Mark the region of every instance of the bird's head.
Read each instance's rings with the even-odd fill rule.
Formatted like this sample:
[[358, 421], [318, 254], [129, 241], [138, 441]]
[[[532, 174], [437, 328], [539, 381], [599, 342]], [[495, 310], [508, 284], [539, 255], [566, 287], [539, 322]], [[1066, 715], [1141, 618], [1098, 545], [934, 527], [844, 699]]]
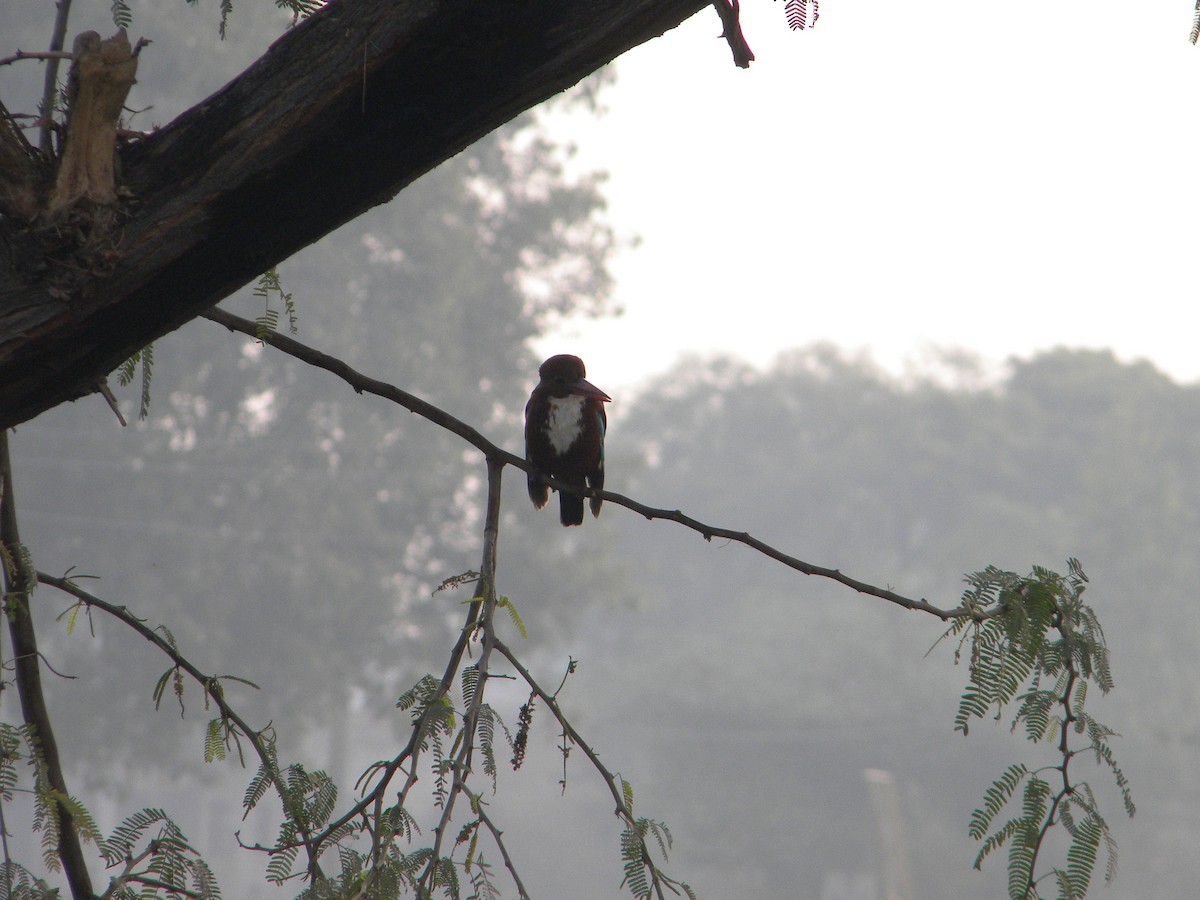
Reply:
[[550, 387], [555, 395], [562, 396], [574, 394], [592, 398], [605, 402], [611, 402], [611, 397], [585, 379], [586, 371], [583, 361], [577, 355], [561, 354], [548, 358], [539, 368], [541, 383]]

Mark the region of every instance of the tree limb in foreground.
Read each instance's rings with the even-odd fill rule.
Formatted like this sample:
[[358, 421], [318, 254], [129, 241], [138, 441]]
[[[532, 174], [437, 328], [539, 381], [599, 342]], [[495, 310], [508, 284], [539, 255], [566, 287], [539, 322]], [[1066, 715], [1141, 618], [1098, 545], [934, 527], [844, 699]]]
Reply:
[[[116, 206], [82, 204], [53, 216], [28, 217], [29, 196], [44, 197], [52, 163], [44, 154], [31, 164], [26, 146], [0, 147], [0, 200], [11, 196], [14, 207], [0, 210], [0, 429], [17, 425], [60, 403], [92, 393], [101, 379], [140, 348], [190, 320], [277, 263], [396, 193], [423, 174], [523, 111], [569, 87], [628, 50], [676, 26], [708, 4], [703, 0], [573, 0], [569, 3], [495, 4], [450, 0], [398, 5], [394, 0], [334, 1], [289, 31], [243, 74], [165, 127], [118, 149], [123, 179]], [[109, 227], [93, 227], [92, 213], [104, 211], [117, 220]], [[14, 129], [0, 126], [0, 144], [18, 142]]]

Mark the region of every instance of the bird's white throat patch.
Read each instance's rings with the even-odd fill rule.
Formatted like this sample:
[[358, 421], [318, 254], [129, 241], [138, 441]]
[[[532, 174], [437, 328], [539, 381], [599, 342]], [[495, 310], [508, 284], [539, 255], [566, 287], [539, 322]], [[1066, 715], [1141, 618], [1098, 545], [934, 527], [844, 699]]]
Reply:
[[571, 395], [563, 398], [553, 397], [549, 398], [549, 413], [547, 423], [547, 435], [550, 445], [559, 456], [565, 454], [582, 434], [582, 421], [586, 397]]

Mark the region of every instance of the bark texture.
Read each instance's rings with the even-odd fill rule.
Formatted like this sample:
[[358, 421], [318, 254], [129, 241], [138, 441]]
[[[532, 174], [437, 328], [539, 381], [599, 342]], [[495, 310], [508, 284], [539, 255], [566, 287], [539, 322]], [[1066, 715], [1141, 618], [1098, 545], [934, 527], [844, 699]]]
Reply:
[[[470, 0], [337, 0], [280, 38], [263, 57], [230, 84], [158, 132], [118, 149], [121, 177], [115, 201], [88, 202], [112, 214], [93, 216], [77, 204], [69, 215], [40, 214], [30, 225], [7, 210], [0, 220], [0, 427], [9, 427], [95, 390], [101, 379], [142, 346], [190, 320], [266, 270], [371, 207], [389, 199], [413, 180], [529, 107], [563, 90], [622, 53], [672, 28], [708, 4], [702, 0], [544, 0], [486, 3]], [[714, 40], [714, 65], [728, 63]]]

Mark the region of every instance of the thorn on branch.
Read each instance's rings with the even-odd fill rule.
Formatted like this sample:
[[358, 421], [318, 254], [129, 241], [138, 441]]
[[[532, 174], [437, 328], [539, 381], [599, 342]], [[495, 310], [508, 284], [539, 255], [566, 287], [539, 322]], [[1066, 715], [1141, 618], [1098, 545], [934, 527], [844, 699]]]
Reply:
[[127, 427], [127, 422], [120, 411], [117, 400], [108, 385], [106, 380], [102, 379], [96, 384], [96, 392], [101, 394], [106, 401], [117, 418], [122, 427]]

